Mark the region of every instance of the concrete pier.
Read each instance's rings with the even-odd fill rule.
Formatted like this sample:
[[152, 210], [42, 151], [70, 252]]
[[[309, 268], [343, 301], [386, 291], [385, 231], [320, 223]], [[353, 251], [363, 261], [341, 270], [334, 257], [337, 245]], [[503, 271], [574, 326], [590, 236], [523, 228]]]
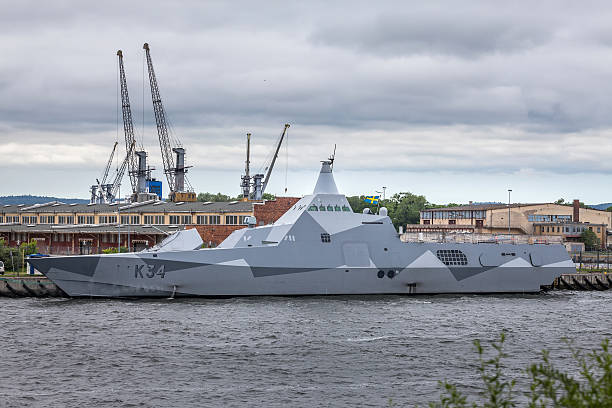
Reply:
[[565, 274], [556, 279], [555, 280], [549, 289], [572, 290], [596, 290], [600, 291], [612, 289], [612, 275], [604, 273], [576, 273], [574, 274]]
[[[60, 288], [47, 278], [42, 276], [35, 277], [16, 277], [6, 278], [0, 277], [0, 297], [68, 297]], [[550, 286], [543, 287], [544, 290], [563, 290], [600, 291], [612, 289], [612, 274], [600, 273], [577, 273], [575, 274], [565, 274], [556, 279]]]
[[22, 277], [0, 278], [0, 297], [67, 297], [67, 295], [56, 285], [48, 279], [44, 277], [36, 276], [38, 277]]

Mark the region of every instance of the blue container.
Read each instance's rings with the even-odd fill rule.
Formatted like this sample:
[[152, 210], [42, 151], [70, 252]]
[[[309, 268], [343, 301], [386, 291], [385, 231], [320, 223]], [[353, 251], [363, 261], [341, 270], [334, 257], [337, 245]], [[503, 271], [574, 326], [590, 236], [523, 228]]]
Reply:
[[162, 197], [162, 183], [161, 181], [153, 180], [147, 180], [146, 185], [147, 188], [149, 192], [158, 195], [158, 196], [161, 201]]

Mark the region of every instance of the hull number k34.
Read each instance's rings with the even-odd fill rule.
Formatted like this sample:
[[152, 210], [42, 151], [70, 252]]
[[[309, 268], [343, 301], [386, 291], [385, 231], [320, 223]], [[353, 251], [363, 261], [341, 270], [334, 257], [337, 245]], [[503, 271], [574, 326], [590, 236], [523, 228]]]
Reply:
[[154, 278], [156, 275], [161, 277], [163, 279], [165, 276], [165, 269], [163, 264], [158, 266], [154, 265], [135, 265], [134, 270], [134, 278]]

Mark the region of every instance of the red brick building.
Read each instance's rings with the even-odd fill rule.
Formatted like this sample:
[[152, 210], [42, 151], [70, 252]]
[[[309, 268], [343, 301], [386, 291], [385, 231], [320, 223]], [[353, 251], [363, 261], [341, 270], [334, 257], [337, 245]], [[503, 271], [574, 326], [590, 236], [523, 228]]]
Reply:
[[99, 253], [106, 249], [120, 245], [128, 247], [132, 251], [138, 251], [157, 244], [169, 234], [179, 229], [196, 228], [202, 237], [205, 246], [216, 246], [221, 242], [233, 231], [245, 227], [244, 221], [247, 216], [255, 216], [259, 226], [273, 223], [300, 199], [292, 197], [280, 197], [273, 200], [265, 200], [261, 202], [238, 201], [230, 202], [186, 202], [182, 203], [158, 202], [149, 202], [119, 205], [107, 204], [85, 205], [86, 204], [70, 205], [56, 202], [30, 206], [8, 206], [0, 207], [0, 237], [10, 246], [17, 246], [21, 243], [36, 240], [40, 252], [51, 254], [80, 254]]

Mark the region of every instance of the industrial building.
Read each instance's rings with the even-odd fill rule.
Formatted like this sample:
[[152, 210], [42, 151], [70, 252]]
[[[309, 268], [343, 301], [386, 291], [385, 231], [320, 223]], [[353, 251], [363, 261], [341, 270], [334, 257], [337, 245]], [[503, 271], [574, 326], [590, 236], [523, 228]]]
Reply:
[[99, 253], [105, 249], [118, 246], [121, 239], [121, 246], [127, 247], [133, 252], [155, 245], [177, 229], [196, 228], [208, 248], [216, 246], [235, 230], [245, 227], [244, 222], [246, 216], [255, 216], [259, 225], [271, 224], [297, 202], [300, 198], [280, 197], [274, 200], [218, 202], [168, 202], [156, 200], [127, 204], [67, 204], [55, 202], [30, 206], [19, 205], [15, 206], [7, 205], [0, 207], [0, 239], [4, 239], [11, 247], [36, 239], [40, 252], [52, 254], [78, 254]]
[[492, 234], [531, 235], [562, 236], [565, 241], [576, 240], [585, 229], [589, 229], [596, 233], [604, 246], [607, 240], [607, 231], [612, 227], [612, 213], [606, 211], [589, 208], [581, 208], [578, 200], [574, 200], [573, 205], [566, 205], [551, 203], [527, 204], [473, 204], [424, 210], [420, 212], [420, 223], [416, 225], [406, 225], [406, 232], [428, 232]]

